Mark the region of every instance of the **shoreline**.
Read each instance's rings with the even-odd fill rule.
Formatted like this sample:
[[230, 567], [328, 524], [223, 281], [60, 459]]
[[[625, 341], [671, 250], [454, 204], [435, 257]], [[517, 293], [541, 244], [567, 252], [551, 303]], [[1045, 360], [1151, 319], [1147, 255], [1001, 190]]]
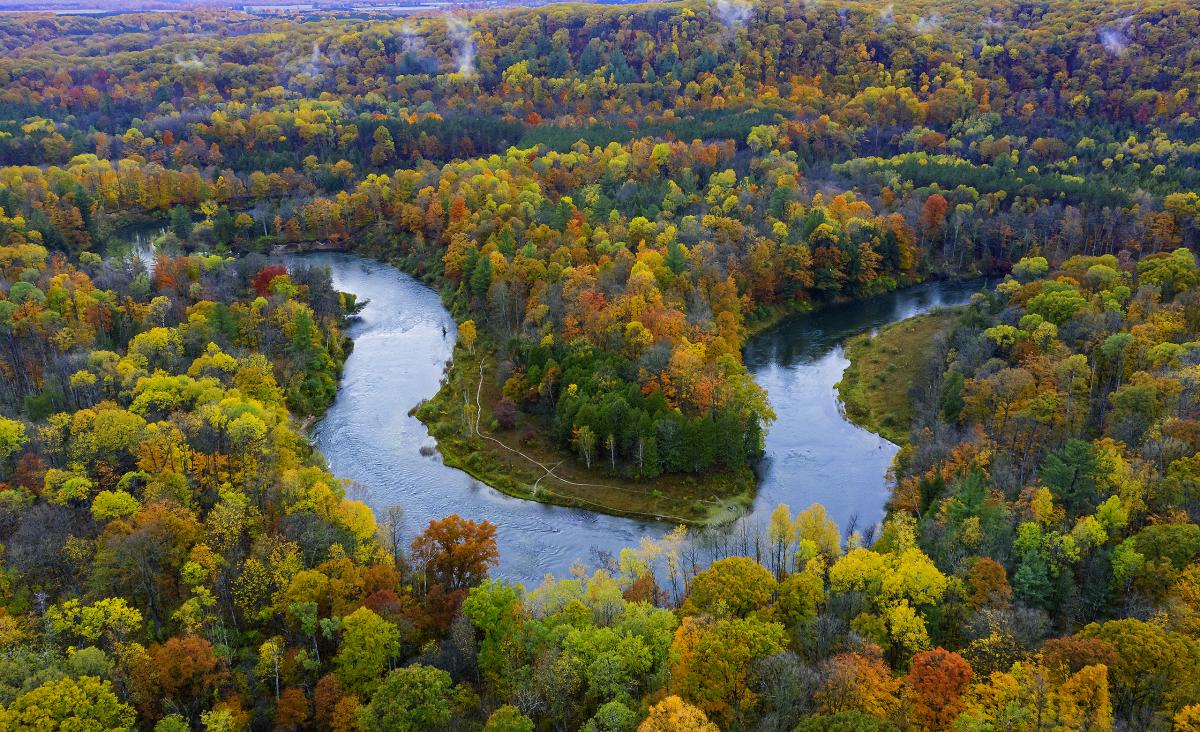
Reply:
[[[757, 464], [740, 470], [691, 474], [664, 474], [646, 483], [613, 474], [597, 474], [578, 464], [573, 454], [546, 442], [545, 428], [538, 417], [521, 413], [518, 426], [503, 432], [494, 431], [491, 405], [498, 389], [485, 366], [480, 378], [467, 385], [467, 377], [493, 352], [481, 340], [474, 354], [457, 342], [437, 392], [408, 411], [426, 426], [445, 465], [465, 472], [479, 482], [507, 496], [549, 505], [577, 508], [635, 520], [698, 527], [713, 527], [729, 524], [752, 511], [759, 487]], [[794, 315], [811, 314], [835, 305], [859, 302], [869, 298], [841, 298], [817, 305], [809, 301], [787, 306], [772, 306], [770, 315], [747, 326], [745, 341], [772, 328]], [[393, 266], [438, 292], [435, 282], [410, 270], [403, 258], [349, 248], [347, 252]], [[475, 419], [469, 433], [460, 414], [459, 393], [474, 392]], [[894, 442], [893, 438], [868, 423], [855, 419], [847, 409], [839, 387], [834, 390], [845, 420]], [[929, 277], [877, 294], [884, 295], [933, 281], [957, 279], [950, 277]], [[305, 434], [319, 421], [319, 417], [305, 421]], [[522, 432], [534, 434], [531, 445], [519, 438]]]
[[[553, 505], [581, 508], [610, 515], [676, 525], [719, 526], [736, 520], [752, 508], [758, 479], [752, 469], [700, 474], [666, 474], [647, 483], [612, 474], [597, 475], [579, 465], [573, 456], [549, 442], [543, 428], [533, 429], [539, 418], [523, 414], [512, 430], [495, 430], [490, 404], [497, 388], [486, 363], [493, 351], [481, 343], [473, 354], [458, 343], [438, 392], [409, 411], [428, 428], [445, 465], [464, 471], [477, 480], [511, 497]], [[473, 421], [458, 402], [459, 394], [466, 394], [475, 411]]]
[[903, 448], [908, 445], [911, 426], [911, 400], [907, 393], [917, 377], [917, 372], [928, 363], [930, 351], [942, 335], [953, 331], [962, 307], [943, 307], [891, 323], [875, 332], [861, 333], [844, 340], [843, 352], [849, 362], [834, 390], [846, 420]]

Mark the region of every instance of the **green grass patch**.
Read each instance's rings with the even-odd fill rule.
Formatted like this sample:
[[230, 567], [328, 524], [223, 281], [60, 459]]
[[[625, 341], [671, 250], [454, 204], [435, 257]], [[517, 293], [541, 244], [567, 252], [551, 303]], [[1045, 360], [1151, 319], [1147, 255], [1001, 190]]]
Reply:
[[938, 337], [951, 331], [958, 316], [957, 309], [943, 309], [888, 325], [873, 335], [869, 333], [852, 337], [846, 341], [844, 348], [850, 363], [836, 387], [847, 417], [853, 422], [899, 445], [907, 445], [913, 413], [908, 390], [930, 357]]

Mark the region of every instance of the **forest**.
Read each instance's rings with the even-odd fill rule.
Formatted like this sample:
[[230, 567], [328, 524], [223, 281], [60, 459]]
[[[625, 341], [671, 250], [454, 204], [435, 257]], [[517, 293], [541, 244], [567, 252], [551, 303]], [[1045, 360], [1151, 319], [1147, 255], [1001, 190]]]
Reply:
[[[368, 9], [261, 16], [202, 7], [175, 12], [0, 15], [0, 730], [437, 730], [643, 732], [686, 730], [1073, 732], [1200, 730], [1200, 125], [1200, 9], [1183, 0], [687, 1], [631, 5], [568, 4], [398, 17]], [[420, 412], [445, 454], [485, 474], [502, 470], [479, 452], [485, 436], [542, 451], [594, 480], [635, 487], [690, 486], [677, 503], [750, 495], [776, 411], [742, 359], [747, 339], [784, 318], [942, 278], [992, 278], [931, 344], [907, 391], [910, 431], [889, 475], [888, 518], [878, 527], [838, 527], [822, 506], [778, 506], [766, 525], [684, 526], [530, 587], [497, 575], [497, 526], [456, 515], [407, 528], [402, 506], [371, 509], [310, 444], [308, 429], [334, 402], [361, 300], [334, 287], [329, 269], [282, 263], [277, 254], [331, 249], [387, 260], [436, 289], [459, 325], [459, 346], [443, 391]], [[129, 251], [130, 231], [153, 231], [153, 254]]]

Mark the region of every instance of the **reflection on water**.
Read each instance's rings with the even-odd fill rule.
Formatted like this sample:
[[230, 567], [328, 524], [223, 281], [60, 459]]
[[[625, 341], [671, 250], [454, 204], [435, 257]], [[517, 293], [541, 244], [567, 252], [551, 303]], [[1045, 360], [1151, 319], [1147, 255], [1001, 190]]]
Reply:
[[766, 459], [760, 471], [760, 485], [751, 520], [764, 522], [778, 503], [788, 503], [794, 511], [816, 502], [823, 504], [842, 529], [874, 527], [883, 517], [888, 492], [883, 478], [898, 447], [892, 443], [847, 421], [842, 415], [834, 387], [848, 364], [840, 344], [849, 337], [938, 307], [965, 303], [984, 283], [980, 280], [961, 282], [934, 282], [867, 300], [823, 309], [817, 313], [795, 316], [750, 340], [745, 347], [745, 362], [758, 383], [766, 389], [777, 416], [766, 437]]
[[[106, 257], [127, 261], [137, 258], [152, 275], [154, 270], [154, 262], [157, 252], [155, 241], [167, 231], [167, 225], [158, 221], [130, 226], [119, 230], [110, 237], [105, 252]], [[180, 252], [166, 252], [170, 254], [177, 254]]]
[[[419, 532], [431, 520], [455, 513], [468, 518], [489, 520], [497, 525], [501, 559], [497, 575], [535, 585], [548, 571], [563, 577], [574, 562], [590, 560], [595, 550], [617, 553], [621, 547], [636, 545], [642, 536], [659, 536], [671, 527], [510, 498], [441, 463], [440, 455], [422, 456], [419, 448], [433, 444], [423, 424], [407, 413], [417, 404], [435, 393], [456, 337], [455, 325], [434, 291], [392, 267], [348, 254], [327, 253], [289, 257], [289, 264], [330, 265], [336, 287], [371, 301], [348, 333], [356, 340], [335, 401], [312, 435], [334, 473], [357, 482], [359, 495], [377, 509], [394, 504], [404, 508], [408, 534]], [[779, 502], [789, 503], [794, 510], [816, 501], [823, 503], [843, 526], [855, 516], [860, 527], [880, 520], [886, 495], [884, 475], [896, 446], [843, 420], [832, 389], [846, 364], [838, 345], [845, 337], [941, 305], [965, 302], [973, 291], [971, 283], [933, 283], [865, 302], [795, 317], [748, 343], [746, 362], [768, 391], [778, 419], [769, 432], [761, 486], [750, 521], [762, 521]]]

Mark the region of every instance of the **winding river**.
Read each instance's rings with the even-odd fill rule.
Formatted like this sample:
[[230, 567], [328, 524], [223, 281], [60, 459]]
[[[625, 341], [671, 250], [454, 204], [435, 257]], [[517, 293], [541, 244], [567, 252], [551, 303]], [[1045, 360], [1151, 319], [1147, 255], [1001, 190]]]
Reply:
[[[350, 492], [378, 509], [397, 504], [404, 509], [406, 534], [416, 534], [431, 520], [453, 514], [496, 523], [501, 557], [497, 575], [533, 586], [548, 572], [564, 577], [575, 562], [591, 560], [594, 549], [612, 552], [637, 544], [642, 536], [658, 536], [672, 527], [511, 498], [442, 463], [438, 454], [427, 449], [434, 444], [422, 423], [408, 414], [412, 407], [435, 393], [456, 337], [455, 325], [434, 291], [391, 266], [352, 255], [327, 253], [289, 257], [289, 263], [330, 266], [335, 287], [371, 300], [349, 332], [355, 342], [335, 401], [311, 436], [334, 473], [357, 483]], [[759, 489], [749, 521], [764, 521], [778, 503], [788, 503], [794, 511], [820, 501], [842, 528], [872, 526], [882, 519], [887, 492], [884, 477], [897, 446], [844, 420], [833, 388], [847, 364], [839, 344], [847, 337], [941, 306], [965, 303], [979, 286], [979, 281], [929, 283], [873, 299], [793, 317], [749, 341], [745, 351], [746, 365], [767, 390], [778, 418], [769, 430]]]

